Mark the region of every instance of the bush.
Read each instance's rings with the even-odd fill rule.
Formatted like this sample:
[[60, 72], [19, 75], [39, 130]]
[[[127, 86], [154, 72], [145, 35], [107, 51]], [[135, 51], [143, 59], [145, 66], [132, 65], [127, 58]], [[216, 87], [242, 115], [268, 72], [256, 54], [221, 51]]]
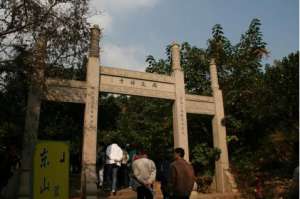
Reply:
[[207, 193], [209, 192], [209, 188], [212, 182], [213, 182], [213, 178], [215, 167], [215, 161], [219, 159], [221, 151], [220, 149], [216, 148], [209, 147], [207, 143], [200, 143], [202, 144], [197, 144], [192, 151], [192, 162], [195, 169], [196, 175], [197, 190], [198, 192]]

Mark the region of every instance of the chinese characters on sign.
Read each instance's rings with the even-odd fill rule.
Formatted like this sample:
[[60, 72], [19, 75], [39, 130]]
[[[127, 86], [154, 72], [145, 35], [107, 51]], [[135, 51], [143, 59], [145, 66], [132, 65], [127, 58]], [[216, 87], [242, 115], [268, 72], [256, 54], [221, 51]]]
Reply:
[[179, 101], [180, 99], [180, 116], [181, 130], [182, 135], [183, 134], [185, 133], [184, 129], [185, 127], [184, 123], [185, 125], [184, 121], [185, 117], [184, 119], [184, 113], [185, 115], [183, 108], [183, 98], [181, 95]]
[[40, 166], [41, 168], [45, 168], [49, 165], [48, 156], [48, 150], [45, 148], [43, 148], [43, 150], [40, 154], [41, 162]]
[[90, 113], [88, 117], [90, 117], [89, 123], [88, 126], [90, 128], [95, 128], [95, 121], [94, 119], [97, 113], [96, 111], [95, 113], [95, 108], [97, 105], [96, 95], [98, 95], [98, 91], [95, 90], [95, 87], [92, 86], [88, 94], [89, 96], [90, 94], [90, 103], [88, 104], [89, 108], [89, 111]]
[[33, 198], [36, 199], [68, 199], [69, 197], [69, 145], [63, 142], [49, 141], [39, 141], [35, 149], [34, 157], [33, 186]]
[[151, 88], [153, 89], [158, 88], [158, 83], [156, 82], [146, 81], [142, 80], [138, 80], [123, 78], [119, 78], [118, 81], [119, 84], [123, 85], [127, 85], [134, 86], [138, 87]]

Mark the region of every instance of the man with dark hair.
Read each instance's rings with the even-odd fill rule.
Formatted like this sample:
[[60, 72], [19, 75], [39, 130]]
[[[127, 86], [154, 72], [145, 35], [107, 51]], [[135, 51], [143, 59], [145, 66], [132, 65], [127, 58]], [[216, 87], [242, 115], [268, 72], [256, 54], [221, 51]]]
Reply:
[[182, 158], [183, 158], [185, 154], [184, 149], [180, 148], [176, 148], [174, 151], [176, 155], [177, 154]]
[[169, 184], [170, 188], [170, 195], [172, 199], [189, 199], [195, 180], [194, 171], [192, 165], [190, 165], [187, 161], [183, 159], [185, 154], [184, 149], [180, 148], [176, 148], [174, 151], [174, 161], [171, 163], [170, 168]]

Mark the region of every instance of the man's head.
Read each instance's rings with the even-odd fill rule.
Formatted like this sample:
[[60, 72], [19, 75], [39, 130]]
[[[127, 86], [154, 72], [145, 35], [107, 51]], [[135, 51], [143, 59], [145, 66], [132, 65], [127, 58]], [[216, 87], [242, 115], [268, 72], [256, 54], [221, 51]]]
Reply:
[[134, 160], [140, 159], [143, 158], [148, 158], [148, 157], [145, 151], [141, 149], [137, 150], [137, 152], [135, 156], [134, 155]]
[[179, 147], [180, 148], [175, 148], [174, 153], [174, 157], [175, 159], [182, 158], [183, 158], [185, 154], [184, 149]]

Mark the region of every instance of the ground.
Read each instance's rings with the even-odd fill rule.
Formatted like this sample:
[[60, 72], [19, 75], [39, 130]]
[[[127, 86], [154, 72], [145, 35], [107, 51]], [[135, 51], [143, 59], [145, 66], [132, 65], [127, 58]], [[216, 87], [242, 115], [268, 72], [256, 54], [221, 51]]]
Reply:
[[[103, 191], [99, 191], [99, 199], [136, 199], [136, 192], [129, 188], [127, 188], [118, 191], [116, 196], [111, 195], [108, 193], [104, 193]], [[71, 188], [72, 191], [70, 199], [79, 199], [80, 197], [79, 187], [78, 180], [74, 180], [76, 181], [71, 181], [74, 182], [78, 181], [77, 182], [76, 184], [74, 183], [71, 184], [72, 187]], [[163, 198], [161, 193], [160, 190], [160, 186], [159, 182], [156, 182], [154, 186], [155, 192], [155, 199], [161, 199]], [[79, 176], [72, 176], [73, 180], [76, 177], [78, 178]]]
[[[103, 191], [99, 191], [99, 199], [136, 199], [136, 192], [129, 188], [119, 190], [115, 196], [111, 195], [108, 193], [104, 193]], [[229, 194], [220, 194], [216, 193], [208, 194], [200, 194], [196, 192], [193, 192], [190, 198], [193, 199], [235, 199], [240, 198], [237, 196], [239, 195], [227, 193]], [[79, 190], [80, 186], [79, 182], [80, 176], [71, 176], [71, 181], [73, 178], [72, 182], [76, 182], [76, 184], [71, 182], [71, 189], [72, 191], [70, 199], [80, 199], [80, 192]], [[154, 187], [155, 195], [154, 199], [163, 199], [162, 192], [161, 194], [160, 188], [160, 184], [159, 182], [155, 182]]]

